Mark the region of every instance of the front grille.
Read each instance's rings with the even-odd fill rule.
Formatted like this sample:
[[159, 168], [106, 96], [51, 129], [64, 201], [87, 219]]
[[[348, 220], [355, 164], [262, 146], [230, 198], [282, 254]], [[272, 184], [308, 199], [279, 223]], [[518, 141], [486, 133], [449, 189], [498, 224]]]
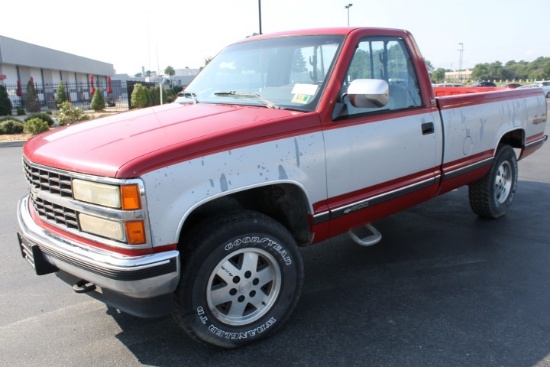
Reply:
[[68, 228], [75, 229], [79, 229], [77, 218], [77, 212], [75, 211], [39, 198], [34, 198], [33, 196], [32, 201], [35, 209], [41, 218], [46, 220]]
[[[40, 167], [33, 166], [24, 160], [24, 168], [26, 179], [31, 187], [31, 191], [38, 191], [52, 194], [56, 196], [69, 199], [72, 198], [71, 175], [56, 172]], [[34, 207], [41, 219], [62, 228], [68, 229], [79, 230], [79, 226], [76, 211], [55, 203], [46, 200], [38, 195], [32, 194], [31, 200]]]
[[37, 189], [45, 191], [64, 197], [72, 197], [71, 177], [68, 175], [61, 174], [44, 169], [31, 166], [25, 160], [24, 167], [26, 178], [30, 185]]

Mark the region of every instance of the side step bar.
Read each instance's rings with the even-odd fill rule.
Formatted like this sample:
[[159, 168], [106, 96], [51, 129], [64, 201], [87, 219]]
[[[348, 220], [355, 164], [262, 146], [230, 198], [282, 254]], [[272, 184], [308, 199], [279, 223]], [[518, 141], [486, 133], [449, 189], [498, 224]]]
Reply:
[[369, 235], [362, 237], [358, 237], [360, 236], [353, 232], [358, 229], [352, 229], [348, 231], [348, 234], [354, 242], [361, 246], [370, 246], [378, 243], [382, 238], [382, 234], [375, 228], [370, 224], [370, 223], [364, 226], [370, 233]]

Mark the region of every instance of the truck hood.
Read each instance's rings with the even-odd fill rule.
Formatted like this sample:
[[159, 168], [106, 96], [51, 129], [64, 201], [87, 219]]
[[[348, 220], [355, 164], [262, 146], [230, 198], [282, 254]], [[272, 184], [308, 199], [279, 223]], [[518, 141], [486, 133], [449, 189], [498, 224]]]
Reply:
[[221, 151], [293, 134], [301, 131], [319, 128], [319, 116], [315, 113], [311, 113], [246, 106], [205, 104], [183, 105], [174, 103], [120, 114], [53, 130], [30, 139], [25, 145], [23, 151], [24, 156], [32, 162], [69, 171], [116, 178], [132, 178], [166, 165]]

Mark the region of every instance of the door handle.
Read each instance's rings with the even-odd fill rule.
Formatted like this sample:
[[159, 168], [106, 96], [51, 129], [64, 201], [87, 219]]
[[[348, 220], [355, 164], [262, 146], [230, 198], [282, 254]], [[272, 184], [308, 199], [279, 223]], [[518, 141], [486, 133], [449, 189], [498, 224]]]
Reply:
[[422, 123], [422, 134], [424, 135], [433, 134], [434, 132], [434, 126], [433, 122], [430, 122], [426, 123]]

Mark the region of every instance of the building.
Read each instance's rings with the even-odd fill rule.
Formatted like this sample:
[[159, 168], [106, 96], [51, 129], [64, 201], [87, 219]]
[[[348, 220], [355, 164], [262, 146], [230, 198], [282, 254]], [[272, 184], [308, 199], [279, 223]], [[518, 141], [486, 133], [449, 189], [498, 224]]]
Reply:
[[463, 70], [449, 72], [445, 72], [445, 82], [459, 83], [463, 83], [467, 82], [471, 80], [472, 69], [467, 69]]
[[5, 85], [13, 105], [17, 107], [23, 103], [28, 82], [33, 81], [41, 103], [48, 106], [53, 103], [57, 86], [61, 83], [65, 84], [68, 95], [72, 102], [91, 100], [91, 91], [96, 89], [105, 90], [110, 82], [110, 78], [114, 73], [114, 68], [112, 64], [107, 63], [32, 44], [0, 35], [0, 82]]

